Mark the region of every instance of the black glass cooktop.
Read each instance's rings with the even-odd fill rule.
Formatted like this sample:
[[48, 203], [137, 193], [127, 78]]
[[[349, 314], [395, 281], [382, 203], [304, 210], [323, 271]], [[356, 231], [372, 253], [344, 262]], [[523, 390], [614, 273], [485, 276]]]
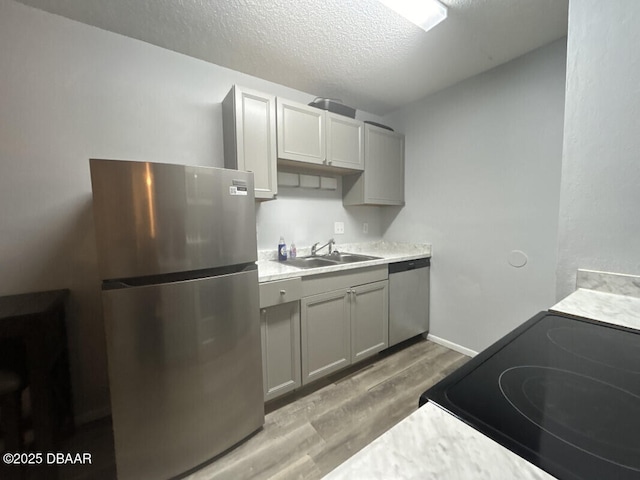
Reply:
[[483, 433], [560, 479], [640, 479], [640, 333], [629, 329], [546, 312], [542, 312], [471, 360], [461, 368], [421, 395], [420, 403], [433, 402]]

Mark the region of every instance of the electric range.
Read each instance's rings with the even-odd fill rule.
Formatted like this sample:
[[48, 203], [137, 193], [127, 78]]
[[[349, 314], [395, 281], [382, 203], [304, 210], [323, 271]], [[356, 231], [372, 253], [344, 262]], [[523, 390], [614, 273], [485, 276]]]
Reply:
[[420, 404], [432, 402], [527, 460], [560, 479], [640, 479], [640, 332], [623, 327], [547, 312], [541, 312], [468, 362], [462, 367], [422, 394]]

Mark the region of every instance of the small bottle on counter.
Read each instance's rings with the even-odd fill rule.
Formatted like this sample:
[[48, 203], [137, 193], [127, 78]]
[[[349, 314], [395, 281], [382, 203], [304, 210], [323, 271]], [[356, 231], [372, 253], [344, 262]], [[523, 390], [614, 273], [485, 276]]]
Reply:
[[289, 258], [292, 259], [296, 258], [297, 253], [295, 243], [292, 242], [290, 246], [289, 254]]
[[286, 245], [284, 239], [284, 237], [280, 237], [280, 239], [278, 247], [278, 260], [281, 261], [286, 261], [287, 259], [287, 250]]

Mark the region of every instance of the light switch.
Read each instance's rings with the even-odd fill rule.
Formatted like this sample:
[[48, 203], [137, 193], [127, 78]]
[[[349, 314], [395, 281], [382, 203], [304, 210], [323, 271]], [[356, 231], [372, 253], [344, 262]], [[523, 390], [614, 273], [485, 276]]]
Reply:
[[344, 234], [344, 222], [335, 222], [334, 225], [334, 234]]

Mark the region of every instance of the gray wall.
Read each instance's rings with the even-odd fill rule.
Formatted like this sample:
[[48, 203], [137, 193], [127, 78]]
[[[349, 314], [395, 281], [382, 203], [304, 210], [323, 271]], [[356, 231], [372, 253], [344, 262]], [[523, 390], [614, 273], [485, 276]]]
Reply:
[[[69, 337], [76, 412], [82, 421], [108, 412], [108, 387], [103, 326], [97, 271], [88, 158], [113, 158], [217, 166], [222, 166], [221, 102], [233, 82], [307, 103], [315, 96], [290, 89], [137, 41], [36, 10], [9, 0], [0, 1], [0, 213], [0, 295], [70, 287]], [[331, 211], [331, 217], [355, 218], [352, 223], [373, 222], [373, 236], [381, 230], [374, 210], [343, 209], [336, 192], [323, 198], [318, 208], [303, 209], [304, 193], [298, 192], [259, 208], [258, 228], [264, 235], [264, 244], [274, 248], [281, 234], [306, 238], [327, 237], [325, 214]], [[286, 224], [298, 224], [297, 215], [305, 211], [304, 229], [321, 226], [317, 233], [296, 229], [287, 230]], [[274, 217], [283, 222], [273, 229], [269, 224]], [[364, 113], [362, 119], [381, 120]]]
[[[431, 334], [464, 348], [479, 351], [537, 312], [555, 303], [555, 282], [557, 227], [562, 145], [566, 40], [562, 40], [426, 98], [385, 118], [406, 134], [406, 208], [386, 210], [386, 240], [430, 241], [433, 245], [431, 308]], [[506, 261], [511, 250], [521, 250], [528, 255], [528, 263], [522, 268], [514, 268]]]
[[640, 2], [633, 0], [600, 1], [596, 0], [571, 0], [569, 12], [569, 25], [565, 129], [559, 226], [557, 292], [560, 299], [575, 289], [576, 268], [582, 268], [640, 275], [640, 114], [640, 28]]
[[[273, 248], [280, 235], [302, 247], [332, 237], [333, 221], [345, 221], [346, 233], [338, 241], [348, 242], [380, 238], [433, 243], [434, 253], [432, 272], [432, 334], [464, 349], [480, 350], [535, 312], [548, 307], [573, 289], [576, 267], [640, 274], [640, 250], [636, 247], [640, 223], [634, 207], [640, 204], [640, 165], [637, 161], [640, 61], [631, 46], [639, 43], [640, 5], [634, 1], [571, 0], [568, 48], [560, 41], [438, 93], [382, 119], [359, 111], [359, 117], [389, 124], [406, 135], [406, 208], [342, 207], [340, 192], [282, 189], [278, 200], [257, 206], [259, 248]], [[56, 288], [71, 288], [69, 330], [75, 403], [82, 420], [98, 416], [108, 410], [108, 387], [91, 205], [88, 157], [121, 158], [222, 166], [221, 101], [233, 82], [306, 103], [321, 92], [304, 93], [26, 7], [11, 0], [0, 0], [0, 272], [0, 295]], [[529, 263], [518, 270], [507, 263], [507, 256], [514, 248], [527, 252]], [[566, 105], [564, 96], [566, 52], [568, 56]], [[369, 223], [369, 235], [362, 234], [362, 222]], [[563, 166], [563, 113], [566, 108]]]
[[[284, 187], [279, 187], [278, 200], [260, 203], [257, 210], [258, 236], [258, 249], [277, 251], [277, 245], [281, 235], [283, 236], [288, 247], [293, 241], [297, 247], [311, 245], [317, 242], [326, 243], [330, 238], [334, 238], [338, 247], [342, 243], [364, 242], [380, 239], [382, 235], [381, 212], [383, 207], [363, 206], [343, 207], [342, 202], [342, 181], [338, 176], [338, 190], [324, 190]], [[335, 221], [344, 222], [344, 234], [334, 234], [334, 225]], [[363, 225], [366, 221], [369, 233], [363, 233]]]

